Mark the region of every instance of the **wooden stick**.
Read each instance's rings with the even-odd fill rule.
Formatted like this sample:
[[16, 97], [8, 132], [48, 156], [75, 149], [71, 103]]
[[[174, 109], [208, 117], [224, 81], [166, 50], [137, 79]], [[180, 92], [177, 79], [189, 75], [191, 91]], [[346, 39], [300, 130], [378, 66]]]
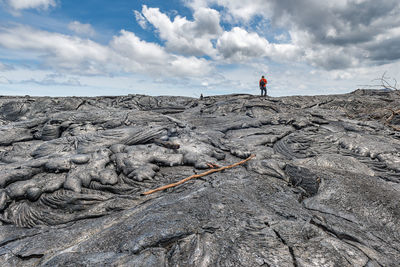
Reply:
[[396, 114], [394, 110], [390, 109], [389, 110], [393, 113], [386, 119], [386, 123], [390, 123], [393, 118]]
[[400, 131], [400, 127], [396, 126], [390, 125], [392, 128], [398, 131]]
[[217, 169], [212, 169], [203, 173], [199, 174], [196, 174], [181, 180], [175, 183], [169, 184], [143, 193], [140, 195], [147, 195], [170, 188], [175, 187], [188, 181], [192, 179], [202, 177], [212, 173], [223, 171], [223, 170], [235, 167], [244, 163], [250, 160], [256, 156], [253, 154], [246, 159], [239, 162], [235, 163], [231, 165], [221, 167]]
[[390, 118], [387, 118], [385, 122], [393, 129], [397, 131], [400, 131], [400, 127], [396, 126], [390, 124], [395, 115], [399, 115], [400, 113], [400, 109], [396, 111], [392, 110], [394, 109], [388, 109], [393, 113], [388, 117]]

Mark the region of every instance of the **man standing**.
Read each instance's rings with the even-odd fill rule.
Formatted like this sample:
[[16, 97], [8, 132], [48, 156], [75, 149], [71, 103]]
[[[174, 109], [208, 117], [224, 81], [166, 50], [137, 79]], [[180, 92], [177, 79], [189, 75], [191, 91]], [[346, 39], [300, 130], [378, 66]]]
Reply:
[[265, 96], [267, 95], [267, 91], [266, 87], [267, 81], [264, 77], [265, 76], [262, 76], [259, 82], [259, 86], [261, 91], [261, 96]]

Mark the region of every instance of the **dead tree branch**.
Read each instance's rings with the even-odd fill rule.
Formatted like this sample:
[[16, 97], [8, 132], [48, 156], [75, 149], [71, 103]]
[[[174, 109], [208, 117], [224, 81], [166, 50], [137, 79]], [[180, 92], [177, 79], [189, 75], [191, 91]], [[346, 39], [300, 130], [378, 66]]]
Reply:
[[399, 90], [399, 88], [397, 86], [397, 80], [394, 78], [393, 78], [386, 76], [386, 73], [388, 72], [385, 71], [380, 78], [375, 79], [372, 81], [376, 81], [380, 82], [380, 84], [381, 88], [391, 90]]
[[142, 193], [142, 195], [147, 195], [160, 191], [170, 188], [175, 187], [188, 181], [195, 178], [199, 178], [207, 175], [213, 173], [222, 171], [226, 169], [232, 168], [242, 164], [250, 160], [256, 156], [254, 154], [252, 155], [246, 159], [231, 165], [222, 167], [216, 169], [212, 169], [203, 173], [190, 176], [175, 183], [170, 184]]
[[[374, 83], [370, 85], [358, 85], [363, 87], [361, 88], [363, 89], [368, 89], [385, 90], [394, 91], [398, 94], [400, 95], [400, 87], [399, 87], [396, 79], [387, 76], [387, 72], [385, 71], [382, 75], [381, 77], [374, 79], [370, 82]], [[400, 127], [396, 125], [393, 124], [394, 118], [400, 116], [400, 109], [396, 110], [398, 108], [387, 108], [385, 109], [391, 112], [390, 116], [389, 114], [381, 117], [381, 119], [388, 117], [382, 122], [386, 125], [397, 131], [400, 131]]]
[[[365, 89], [384, 89], [389, 90], [400, 91], [400, 88], [398, 87], [397, 80], [394, 78], [389, 77], [385, 74], [387, 74], [386, 70], [382, 75], [381, 77], [374, 79], [370, 82], [372, 82], [375, 84], [363, 85], [358, 85], [361, 86]], [[377, 84], [374, 83], [378, 82], [377, 83]]]

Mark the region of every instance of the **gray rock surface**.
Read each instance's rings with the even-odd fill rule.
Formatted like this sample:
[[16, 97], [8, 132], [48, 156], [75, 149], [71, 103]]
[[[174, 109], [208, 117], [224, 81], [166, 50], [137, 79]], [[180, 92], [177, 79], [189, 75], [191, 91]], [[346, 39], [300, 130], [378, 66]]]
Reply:
[[[138, 95], [99, 97], [92, 98], [0, 97], [0, 266], [369, 266], [400, 266], [400, 133], [384, 123], [385, 115], [391, 115], [388, 109], [400, 108], [400, 96], [394, 92], [358, 90], [349, 95], [299, 96], [276, 98], [241, 95], [210, 96], [199, 99], [167, 96], [157, 97]], [[255, 153], [255, 158], [242, 165], [193, 180], [174, 188], [146, 196], [141, 193], [205, 171], [213, 164], [226, 166], [246, 158]], [[391, 122], [400, 122], [398, 117]]]

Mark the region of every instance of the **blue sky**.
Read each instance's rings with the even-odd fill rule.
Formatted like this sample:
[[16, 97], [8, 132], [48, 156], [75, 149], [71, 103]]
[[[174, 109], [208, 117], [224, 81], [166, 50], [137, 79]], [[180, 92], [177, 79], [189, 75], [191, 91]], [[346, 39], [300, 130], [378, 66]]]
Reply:
[[186, 0], [161, 1], [86, 0], [0, 0], [0, 95], [22, 95], [79, 96], [136, 94], [193, 96], [238, 93], [259, 94], [258, 81], [262, 74], [269, 80], [268, 93], [273, 96], [331, 94], [351, 92], [365, 84], [373, 84], [372, 80], [387, 72], [387, 77], [400, 78], [400, 4], [398, 0], [339, 0], [332, 3], [314, 0]]

